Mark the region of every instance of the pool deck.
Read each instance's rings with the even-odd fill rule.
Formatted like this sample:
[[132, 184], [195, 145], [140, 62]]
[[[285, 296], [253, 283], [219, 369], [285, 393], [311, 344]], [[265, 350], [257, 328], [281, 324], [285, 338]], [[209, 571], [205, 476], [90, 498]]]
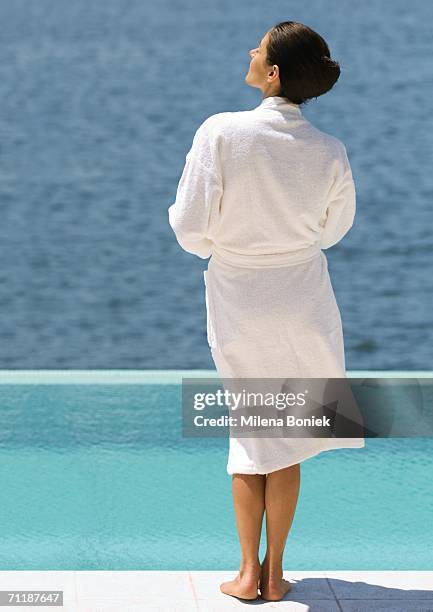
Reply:
[[[262, 609], [303, 612], [373, 612], [377, 611], [400, 612], [433, 612], [433, 571], [285, 571], [283, 576], [292, 583], [292, 591], [281, 602], [266, 602], [260, 599], [247, 603], [219, 592], [219, 583], [235, 577], [236, 571], [18, 571], [0, 571], [0, 590], [63, 590], [63, 607], [49, 605], [49, 609], [70, 612], [221, 612], [236, 610], [251, 610], [251, 606], [258, 606]], [[1, 610], [10, 611], [17, 610], [17, 606], [1, 606]], [[35, 607], [18, 607], [29, 611]], [[39, 609], [48, 609], [39, 605]]]

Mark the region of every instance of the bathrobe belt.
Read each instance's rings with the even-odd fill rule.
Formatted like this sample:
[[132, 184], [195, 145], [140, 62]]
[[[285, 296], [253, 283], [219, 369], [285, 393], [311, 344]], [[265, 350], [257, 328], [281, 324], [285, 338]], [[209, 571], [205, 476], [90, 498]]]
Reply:
[[240, 267], [255, 268], [278, 267], [303, 263], [313, 259], [319, 255], [322, 251], [318, 242], [302, 249], [280, 253], [260, 254], [240, 254], [220, 247], [214, 244], [213, 247], [211, 259], [217, 263], [221, 263]]

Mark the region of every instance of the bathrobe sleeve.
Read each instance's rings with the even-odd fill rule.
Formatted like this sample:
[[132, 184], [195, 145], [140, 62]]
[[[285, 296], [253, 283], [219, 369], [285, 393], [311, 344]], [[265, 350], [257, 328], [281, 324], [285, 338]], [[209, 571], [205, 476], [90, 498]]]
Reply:
[[336, 161], [334, 181], [328, 196], [328, 202], [323, 216], [318, 224], [323, 228], [321, 235], [320, 243], [321, 249], [326, 249], [338, 243], [345, 235], [353, 225], [356, 209], [356, 193], [352, 173], [345, 146], [341, 143], [339, 155]]
[[195, 134], [191, 148], [186, 156], [186, 162], [177, 189], [175, 202], [168, 208], [169, 223], [173, 230], [180, 245], [185, 251], [194, 254], [203, 259], [210, 257], [212, 253], [213, 238], [219, 219], [219, 207], [223, 191], [220, 158], [219, 160], [214, 115], [202, 123]]

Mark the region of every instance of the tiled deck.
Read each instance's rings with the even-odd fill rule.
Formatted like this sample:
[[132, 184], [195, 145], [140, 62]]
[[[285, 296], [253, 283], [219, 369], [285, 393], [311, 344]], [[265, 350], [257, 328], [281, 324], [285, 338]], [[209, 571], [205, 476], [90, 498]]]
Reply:
[[[381, 572], [334, 571], [326, 572], [286, 571], [284, 576], [292, 582], [292, 591], [281, 602], [265, 602], [259, 599], [253, 602], [245, 602], [222, 594], [219, 590], [220, 582], [231, 579], [237, 574], [233, 571], [126, 571], [116, 572], [94, 571], [57, 571], [49, 572], [27, 571], [2, 571], [0, 575], [0, 590], [63, 590], [63, 607], [18, 607], [25, 610], [50, 609], [66, 612], [223, 612], [235, 610], [251, 610], [251, 606], [258, 606], [262, 609], [303, 612], [372, 612], [376, 611], [399, 612], [433, 612], [433, 571]], [[17, 611], [17, 607], [2, 607], [3, 611]]]

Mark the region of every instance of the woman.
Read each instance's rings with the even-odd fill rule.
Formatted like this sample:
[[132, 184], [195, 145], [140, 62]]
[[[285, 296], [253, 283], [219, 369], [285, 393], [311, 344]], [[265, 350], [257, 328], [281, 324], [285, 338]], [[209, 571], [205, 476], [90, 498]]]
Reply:
[[[340, 76], [339, 64], [331, 59], [328, 46], [321, 36], [301, 23], [289, 21], [277, 24], [267, 32], [256, 49], [250, 51], [251, 63], [245, 82], [263, 92], [262, 102], [253, 110], [218, 113], [205, 120], [195, 134], [177, 190], [175, 203], [169, 208], [169, 221], [182, 248], [204, 259], [211, 257], [205, 275], [208, 341], [219, 378], [345, 377], [345, 361], [341, 320], [323, 251], [341, 240], [353, 224], [356, 197], [351, 170], [344, 145], [335, 137], [318, 130], [302, 116], [300, 105], [329, 91]], [[242, 558], [238, 577], [219, 586], [223, 593], [245, 599], [256, 599], [279, 600], [290, 590], [290, 583], [283, 579], [282, 561], [286, 540], [296, 508], [300, 482], [300, 462], [329, 449], [364, 447], [364, 438], [250, 438], [230, 436], [227, 471], [232, 477], [232, 490]], [[261, 565], [259, 559], [259, 547], [264, 511], [266, 515], [267, 552]]]

